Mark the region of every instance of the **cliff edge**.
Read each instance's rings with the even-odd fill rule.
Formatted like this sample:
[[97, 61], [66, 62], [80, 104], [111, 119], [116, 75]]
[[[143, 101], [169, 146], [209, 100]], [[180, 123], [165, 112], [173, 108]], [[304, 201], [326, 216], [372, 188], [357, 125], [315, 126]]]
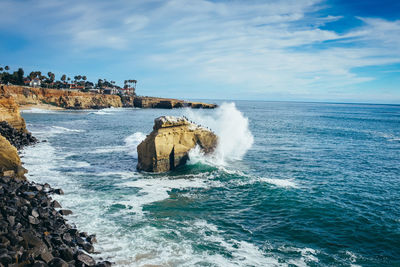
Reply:
[[163, 117], [156, 118], [154, 122], [153, 131], [147, 136], [145, 140], [141, 142], [137, 148], [138, 156], [138, 160], [137, 169], [152, 172], [165, 172], [176, 168], [186, 163], [189, 158], [189, 151], [198, 145], [205, 154], [213, 152], [217, 144], [218, 138], [212, 131], [192, 123], [184, 118], [167, 116], [161, 116]]
[[122, 107], [121, 97], [114, 95], [105, 95], [92, 93], [88, 93], [76, 91], [60, 90], [55, 89], [35, 88], [19, 86], [8, 86], [4, 85], [4, 91], [13, 97], [16, 103], [21, 106], [26, 106], [48, 104], [50, 105], [67, 109], [97, 109], [113, 107]]

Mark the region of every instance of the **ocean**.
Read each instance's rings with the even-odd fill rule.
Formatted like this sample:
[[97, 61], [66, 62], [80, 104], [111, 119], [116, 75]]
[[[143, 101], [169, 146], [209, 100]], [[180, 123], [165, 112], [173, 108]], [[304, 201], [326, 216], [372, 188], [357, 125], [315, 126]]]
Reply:
[[[66, 209], [71, 209], [74, 213], [66, 218], [82, 231], [97, 234], [96, 258], [112, 261], [118, 266], [400, 266], [400, 106], [386, 105], [282, 102], [236, 101], [219, 103], [220, 107], [214, 110], [176, 109], [172, 110], [116, 108], [97, 110], [67, 111], [28, 110], [23, 112], [29, 130], [43, 142], [22, 150], [22, 158], [30, 180], [62, 188], [66, 195], [54, 196]], [[195, 149], [191, 152], [189, 164], [172, 172], [160, 174], [138, 172], [136, 147], [152, 129], [154, 118], [164, 115], [186, 116], [193, 121], [210, 128], [220, 136], [220, 143], [214, 155], [207, 157]]]

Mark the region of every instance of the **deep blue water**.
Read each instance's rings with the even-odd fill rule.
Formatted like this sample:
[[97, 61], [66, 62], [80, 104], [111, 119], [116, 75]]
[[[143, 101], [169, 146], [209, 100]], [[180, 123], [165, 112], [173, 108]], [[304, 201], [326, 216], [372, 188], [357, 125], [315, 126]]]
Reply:
[[[121, 266], [144, 266], [148, 264], [164, 266], [400, 266], [400, 106], [380, 105], [237, 101], [236, 106], [242, 115], [231, 107], [218, 110], [195, 110], [107, 109], [99, 111], [69, 111], [47, 112], [35, 110], [23, 114], [29, 129], [39, 138], [47, 141], [24, 150], [23, 158], [31, 180], [49, 183], [63, 188], [66, 194], [58, 197], [63, 206], [75, 212], [69, 219], [81, 229], [98, 235], [97, 256], [112, 261]], [[151, 131], [154, 118], [163, 115], [185, 115], [219, 133], [224, 140], [219, 158], [208, 160], [194, 153], [190, 164], [176, 171], [164, 174], [149, 174], [136, 172], [136, 145]], [[248, 128], [254, 139], [249, 150], [251, 136], [246, 135], [246, 120], [242, 117], [248, 118]]]

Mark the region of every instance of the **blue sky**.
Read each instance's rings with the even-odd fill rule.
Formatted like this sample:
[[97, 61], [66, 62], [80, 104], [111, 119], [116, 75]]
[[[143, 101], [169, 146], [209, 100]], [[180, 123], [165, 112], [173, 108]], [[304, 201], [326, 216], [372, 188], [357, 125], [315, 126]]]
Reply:
[[400, 103], [400, 1], [379, 0], [308, 0], [254, 1], [156, 0], [139, 1], [119, 0], [106, 1], [96, 0], [0, 0], [0, 66], [9, 65], [12, 69], [23, 67], [27, 73], [33, 70], [52, 71], [58, 76], [64, 74], [72, 77], [79, 74], [87, 76], [89, 80], [95, 81], [99, 78], [114, 80], [121, 84], [126, 79], [138, 79], [137, 92], [141, 95], [188, 98], [323, 101], [347, 102]]

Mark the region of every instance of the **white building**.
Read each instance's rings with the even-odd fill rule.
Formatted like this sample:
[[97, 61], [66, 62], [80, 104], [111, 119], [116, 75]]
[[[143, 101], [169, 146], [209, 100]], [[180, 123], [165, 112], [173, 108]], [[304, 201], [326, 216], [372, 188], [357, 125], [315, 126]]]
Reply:
[[32, 80], [31, 80], [29, 84], [31, 87], [40, 87], [41, 85], [41, 80], [37, 78], [36, 78]]

